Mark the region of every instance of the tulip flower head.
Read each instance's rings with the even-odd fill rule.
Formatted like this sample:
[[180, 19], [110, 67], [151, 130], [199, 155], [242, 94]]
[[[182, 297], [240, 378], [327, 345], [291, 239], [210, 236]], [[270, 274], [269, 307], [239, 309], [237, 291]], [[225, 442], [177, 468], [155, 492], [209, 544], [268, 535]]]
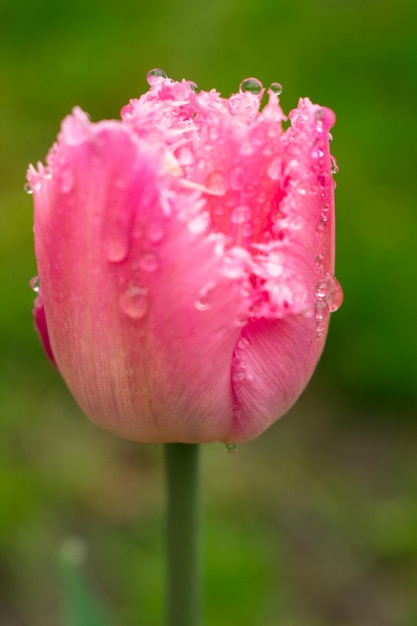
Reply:
[[334, 113], [303, 98], [289, 115], [290, 125], [284, 130], [277, 83], [267, 90], [268, 103], [260, 110], [265, 90], [257, 79], [247, 79], [231, 98], [223, 98], [215, 91], [198, 91], [194, 82], [175, 82], [158, 70], [148, 73], [149, 91], [123, 108], [120, 121], [92, 122], [78, 107], [64, 120], [57, 141], [48, 154], [45, 165], [29, 166], [28, 184], [34, 198], [34, 237], [39, 280], [36, 284], [35, 321], [45, 349], [85, 413], [97, 424], [123, 437], [142, 442], [242, 442], [254, 438], [288, 410], [306, 386], [323, 349], [330, 313], [340, 306], [343, 295], [334, 274], [334, 225], [333, 176], [336, 166], [329, 150], [329, 130], [334, 122]]

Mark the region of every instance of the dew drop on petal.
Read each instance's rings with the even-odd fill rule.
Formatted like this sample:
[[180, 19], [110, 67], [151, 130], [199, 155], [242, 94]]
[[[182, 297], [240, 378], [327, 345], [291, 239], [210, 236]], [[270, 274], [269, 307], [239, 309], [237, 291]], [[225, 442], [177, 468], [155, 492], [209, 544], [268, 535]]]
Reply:
[[218, 171], [213, 171], [208, 174], [205, 180], [205, 185], [207, 188], [208, 192], [214, 195], [224, 195], [227, 189], [227, 183], [225, 177], [222, 172]]
[[317, 337], [321, 337], [326, 330], [329, 316], [329, 306], [325, 300], [317, 300], [315, 308], [315, 313], [316, 333]]
[[40, 277], [36, 276], [31, 279], [29, 284], [30, 284], [31, 289], [36, 293], [38, 293], [40, 289], [40, 283], [39, 278]]
[[242, 370], [244, 369], [239, 369], [239, 370], [233, 373], [232, 378], [234, 382], [243, 382], [246, 378], [246, 373]]
[[317, 283], [316, 288], [315, 294], [317, 298], [317, 299], [322, 300], [326, 299], [329, 294], [329, 285], [327, 281], [328, 280], [322, 280]]
[[252, 78], [247, 78], [243, 80], [240, 84], [239, 89], [240, 92], [250, 92], [258, 96], [263, 90], [263, 86], [260, 80], [250, 77]]
[[225, 444], [225, 451], [229, 454], [235, 454], [237, 450], [237, 447], [235, 443], [231, 442]]
[[139, 267], [143, 270], [147, 272], [153, 272], [157, 270], [159, 265], [158, 256], [153, 252], [147, 252], [142, 255], [139, 260]]
[[235, 319], [235, 326], [238, 327], [242, 327], [246, 325], [248, 320], [248, 317], [246, 313], [239, 313]]
[[250, 344], [250, 340], [246, 337], [242, 336], [239, 340], [237, 345], [239, 349], [244, 349], [248, 348]]
[[152, 69], [148, 72], [146, 77], [147, 83], [151, 86], [161, 78], [166, 79], [167, 75], [162, 69], [158, 68], [153, 68], [155, 69]]
[[209, 309], [212, 303], [213, 297], [213, 291], [216, 285], [213, 281], [203, 287], [199, 292], [196, 300], [194, 304], [196, 309], [200, 311], [205, 311]]
[[119, 263], [125, 260], [127, 256], [129, 251], [128, 247], [124, 241], [118, 237], [114, 236], [108, 238], [108, 239], [105, 243], [105, 252], [107, 260], [111, 263]]
[[126, 315], [133, 319], [141, 319], [146, 315], [149, 306], [148, 291], [146, 288], [129, 285], [128, 290], [121, 296], [120, 303], [122, 309]]
[[282, 85], [278, 82], [274, 82], [269, 86], [269, 90], [276, 94], [276, 95], [280, 95], [282, 93], [283, 89]]
[[187, 81], [189, 86], [193, 92], [198, 92], [198, 86], [195, 82], [190, 80], [191, 81]]
[[29, 195], [33, 194], [33, 190], [30, 184], [29, 183], [25, 183], [24, 188], [25, 193]]
[[327, 300], [329, 311], [333, 312], [339, 309], [343, 301], [343, 291], [341, 286], [337, 279], [332, 275], [328, 275], [328, 288], [329, 290]]
[[332, 174], [336, 174], [339, 170], [335, 157], [331, 156], [330, 158], [331, 162], [331, 170]]

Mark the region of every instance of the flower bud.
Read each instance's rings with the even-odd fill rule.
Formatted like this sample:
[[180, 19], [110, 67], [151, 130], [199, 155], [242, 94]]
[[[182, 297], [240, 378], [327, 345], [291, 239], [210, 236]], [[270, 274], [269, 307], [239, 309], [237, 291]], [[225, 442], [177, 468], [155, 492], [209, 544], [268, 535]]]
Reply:
[[260, 110], [263, 88], [249, 90], [247, 78], [238, 93], [223, 99], [216, 91], [198, 92], [194, 83], [173, 81], [161, 74], [150, 74], [150, 91], [122, 108], [122, 120], [93, 123], [78, 107], [63, 122], [57, 142], [51, 149], [44, 164], [28, 168], [28, 182], [34, 198], [34, 229], [39, 288], [35, 308], [35, 321], [46, 351], [84, 412], [97, 424], [121, 436], [141, 442], [244, 442], [259, 435], [294, 403], [310, 379], [324, 345], [330, 313], [340, 306], [343, 294], [334, 276], [334, 226], [333, 173], [336, 167], [329, 150], [329, 130], [334, 122], [334, 113], [303, 98], [289, 116], [290, 126], [283, 131], [277, 88], [268, 90], [268, 103]]

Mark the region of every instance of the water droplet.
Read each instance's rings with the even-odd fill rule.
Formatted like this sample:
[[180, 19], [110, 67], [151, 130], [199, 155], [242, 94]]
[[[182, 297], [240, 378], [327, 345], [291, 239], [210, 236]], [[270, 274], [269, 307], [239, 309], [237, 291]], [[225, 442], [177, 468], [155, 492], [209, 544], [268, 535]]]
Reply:
[[246, 349], [250, 345], [250, 341], [247, 337], [243, 336], [241, 336], [237, 344], [238, 348], [242, 349]]
[[232, 376], [233, 381], [236, 382], [241, 382], [245, 380], [246, 378], [246, 374], [244, 370], [242, 369], [239, 370], [234, 372]]
[[237, 450], [237, 447], [235, 443], [231, 442], [225, 444], [225, 449], [228, 454], [235, 454]]
[[334, 158], [331, 154], [330, 158], [331, 162], [331, 171], [333, 175], [337, 173], [339, 170], [335, 157]]
[[311, 155], [313, 159], [319, 159], [323, 157], [324, 155], [324, 151], [320, 148], [316, 146], [312, 151]]
[[320, 221], [317, 230], [319, 231], [323, 231], [327, 224], [329, 220], [329, 205], [328, 203], [324, 203], [322, 207], [322, 208], [320, 216]]
[[24, 192], [29, 195], [33, 194], [33, 190], [30, 184], [27, 181], [24, 186]]
[[107, 260], [111, 263], [119, 263], [125, 260], [128, 254], [129, 250], [124, 240], [118, 237], [113, 233], [111, 238], [105, 241], [105, 252]]
[[152, 252], [147, 252], [142, 255], [139, 260], [139, 267], [143, 270], [147, 272], [154, 272], [158, 268], [159, 264], [158, 258], [156, 254]]
[[222, 172], [218, 171], [213, 171], [209, 173], [205, 180], [205, 185], [209, 193], [216, 195], [224, 195], [227, 188], [226, 180]]
[[36, 276], [31, 279], [29, 284], [30, 284], [31, 289], [36, 293], [38, 293], [40, 289], [40, 283], [39, 278], [40, 277]]
[[321, 300], [316, 302], [316, 313], [315, 311], [316, 320], [322, 320], [327, 319], [329, 311], [329, 309], [328, 305], [326, 301]]
[[276, 94], [276, 95], [280, 95], [282, 93], [283, 89], [282, 85], [278, 82], [274, 82], [269, 86], [269, 90]]
[[260, 80], [250, 77], [252, 78], [247, 78], [243, 80], [240, 84], [239, 89], [240, 92], [250, 92], [256, 95], [260, 95], [263, 90], [263, 86]]
[[245, 222], [251, 218], [252, 210], [247, 206], [243, 205], [235, 208], [231, 215], [231, 219], [232, 223], [237, 224], [241, 224]]
[[194, 81], [190, 80], [191, 81], [187, 81], [189, 86], [194, 92], [198, 92], [198, 86]]
[[146, 315], [149, 306], [148, 293], [148, 288], [140, 287], [130, 284], [126, 292], [122, 296], [120, 300], [120, 304], [123, 311], [132, 319], [141, 319]]
[[216, 285], [212, 280], [199, 291], [197, 299], [194, 304], [196, 309], [200, 311], [205, 311], [209, 309], [212, 303], [213, 297], [213, 291]]
[[157, 83], [159, 79], [163, 79], [167, 78], [167, 74], [161, 69], [159, 68], [156, 68], [152, 69], [148, 72], [146, 77], [147, 83], [151, 86], [156, 83]]
[[155, 220], [148, 225], [146, 233], [149, 241], [155, 244], [159, 243], [163, 239], [165, 235], [165, 228], [164, 223], [162, 219], [158, 220]]
[[315, 311], [316, 333], [317, 337], [321, 337], [323, 335], [327, 328], [328, 319], [329, 315], [329, 308], [327, 302], [324, 300], [319, 300], [316, 302]]
[[326, 299], [329, 293], [329, 285], [327, 281], [325, 280], [324, 280], [317, 282], [315, 294], [317, 298], [321, 300]]
[[328, 293], [327, 302], [329, 307], [329, 311], [333, 312], [339, 309], [343, 301], [343, 291], [341, 286], [337, 279], [333, 275], [329, 274], [327, 279], [329, 292]]
[[246, 325], [248, 320], [248, 317], [246, 313], [239, 313], [235, 319], [235, 326], [240, 327], [242, 327]]
[[328, 140], [330, 144], [333, 140], [333, 136], [331, 132], [328, 132]]
[[66, 194], [70, 192], [73, 187], [74, 183], [74, 177], [72, 171], [69, 169], [64, 169], [61, 173], [61, 189], [62, 193]]

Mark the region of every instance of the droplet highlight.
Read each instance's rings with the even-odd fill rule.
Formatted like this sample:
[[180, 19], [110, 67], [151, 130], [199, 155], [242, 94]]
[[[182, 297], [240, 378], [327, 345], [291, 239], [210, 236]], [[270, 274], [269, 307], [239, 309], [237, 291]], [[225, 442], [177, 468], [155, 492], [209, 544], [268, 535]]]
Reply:
[[38, 293], [40, 289], [40, 283], [39, 278], [40, 277], [36, 276], [31, 279], [29, 284], [30, 284], [31, 289], [36, 293]]
[[33, 190], [31, 185], [27, 182], [24, 186], [24, 192], [29, 195], [31, 195], [33, 194]]
[[199, 291], [198, 296], [194, 304], [196, 309], [200, 311], [204, 311], [208, 310], [211, 306], [213, 301], [213, 291], [216, 286], [214, 282], [211, 282], [206, 285]]
[[237, 451], [237, 447], [235, 443], [231, 442], [225, 444], [225, 451], [229, 454], [235, 454]]
[[280, 95], [281, 94], [283, 90], [283, 86], [278, 82], [274, 82], [269, 86], [269, 90], [276, 94], [276, 95]]

